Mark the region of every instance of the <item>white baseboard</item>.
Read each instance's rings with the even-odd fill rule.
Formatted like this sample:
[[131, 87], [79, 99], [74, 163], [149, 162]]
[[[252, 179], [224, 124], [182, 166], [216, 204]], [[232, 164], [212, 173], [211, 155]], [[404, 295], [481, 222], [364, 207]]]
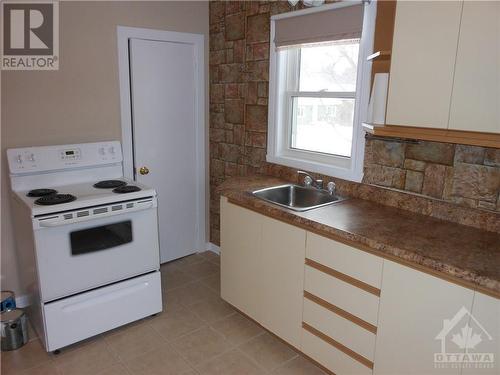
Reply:
[[28, 306], [29, 304], [29, 296], [27, 295], [22, 295], [15, 298], [16, 303], [16, 307], [20, 308], [24, 308]]
[[210, 242], [207, 242], [206, 247], [207, 251], [211, 251], [217, 254], [220, 254], [220, 247]]

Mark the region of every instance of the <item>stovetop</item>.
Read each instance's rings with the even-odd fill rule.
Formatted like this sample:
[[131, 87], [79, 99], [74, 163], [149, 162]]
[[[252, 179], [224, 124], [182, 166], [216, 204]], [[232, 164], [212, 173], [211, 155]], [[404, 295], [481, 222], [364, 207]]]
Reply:
[[41, 197], [49, 195], [57, 194], [57, 190], [53, 189], [43, 188], [38, 188], [40, 189], [36, 189], [30, 190], [27, 194], [27, 196], [32, 197]]
[[[45, 205], [43, 206], [62, 204], [71, 202], [77, 199], [74, 195], [70, 194], [63, 194], [56, 193], [52, 194], [48, 194], [41, 197], [35, 200], [34, 204], [37, 205]], [[28, 194], [28, 196], [32, 196], [29, 193]]]
[[116, 188], [127, 185], [127, 183], [122, 180], [113, 179], [109, 180], [103, 180], [98, 182], [92, 185], [96, 188], [103, 189], [111, 189]]
[[107, 182], [98, 186], [107, 186], [98, 188], [93, 186], [100, 181], [93, 181], [69, 185], [56, 186], [52, 186], [41, 189], [35, 189], [24, 191], [18, 191], [14, 192], [17, 198], [27, 205], [31, 211], [33, 216], [57, 212], [77, 209], [127, 200], [132, 200], [152, 196], [157, 196], [155, 190], [137, 182], [123, 178], [113, 179], [114, 183]]

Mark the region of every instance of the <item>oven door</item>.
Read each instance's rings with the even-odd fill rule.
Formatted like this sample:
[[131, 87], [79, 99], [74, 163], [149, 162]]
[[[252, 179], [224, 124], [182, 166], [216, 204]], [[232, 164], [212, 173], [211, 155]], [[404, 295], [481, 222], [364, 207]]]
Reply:
[[78, 217], [78, 211], [74, 214], [75, 219], [65, 221], [61, 220], [52, 221], [40, 219], [35, 227], [35, 246], [42, 301], [47, 302], [159, 269], [159, 251], [156, 204], [150, 203], [142, 207], [138, 206], [133, 210], [114, 213], [110, 210], [108, 214], [102, 216], [96, 215]]

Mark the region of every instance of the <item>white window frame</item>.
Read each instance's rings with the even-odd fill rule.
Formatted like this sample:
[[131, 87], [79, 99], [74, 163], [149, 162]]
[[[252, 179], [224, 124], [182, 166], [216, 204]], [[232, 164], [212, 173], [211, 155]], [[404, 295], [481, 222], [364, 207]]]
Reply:
[[[366, 61], [367, 56], [372, 53], [376, 13], [376, 0], [365, 4], [362, 36], [360, 41], [353, 130], [351, 157], [345, 157], [332, 155], [304, 150], [293, 149], [290, 147], [289, 134], [291, 134], [291, 118], [285, 119], [284, 117], [291, 113], [290, 104], [290, 92], [285, 92], [291, 79], [296, 81], [297, 77], [286, 77], [291, 72], [298, 72], [297, 68], [283, 69], [284, 63], [280, 59], [281, 55], [276, 49], [274, 42], [276, 20], [340, 8], [361, 3], [361, 1], [344, 1], [318, 7], [271, 16], [271, 30], [269, 94], [268, 135], [267, 153], [266, 158], [268, 162], [327, 175], [353, 181], [360, 182], [363, 177], [363, 164], [365, 141], [362, 123], [366, 121], [370, 91], [371, 62]], [[286, 59], [292, 64], [299, 59]], [[317, 93], [309, 93], [312, 97]], [[339, 93], [330, 93], [337, 96]]]

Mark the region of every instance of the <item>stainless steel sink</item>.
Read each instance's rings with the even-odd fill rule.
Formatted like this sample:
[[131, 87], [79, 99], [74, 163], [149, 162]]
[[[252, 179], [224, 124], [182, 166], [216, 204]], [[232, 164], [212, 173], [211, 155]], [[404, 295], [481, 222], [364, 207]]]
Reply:
[[327, 191], [293, 184], [288, 184], [284, 185], [278, 186], [253, 191], [253, 195], [268, 202], [296, 211], [304, 211], [329, 205], [342, 201], [346, 199], [338, 196], [329, 194]]

